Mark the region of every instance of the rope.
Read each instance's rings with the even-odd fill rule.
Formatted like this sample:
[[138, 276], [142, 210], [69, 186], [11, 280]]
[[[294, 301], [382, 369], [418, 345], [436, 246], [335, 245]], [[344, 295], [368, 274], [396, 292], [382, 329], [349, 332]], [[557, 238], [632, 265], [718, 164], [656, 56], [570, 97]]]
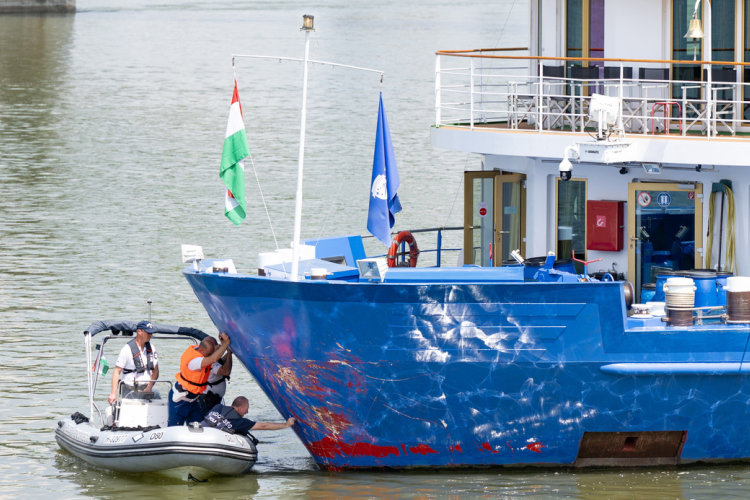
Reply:
[[89, 422], [89, 418], [79, 412], [75, 412], [75, 413], [71, 415], [71, 419], [75, 422], [76, 425], [86, 422]]
[[[735, 224], [735, 206], [733, 192], [728, 186], [724, 186], [724, 193], [718, 193], [726, 197], [727, 207], [726, 249], [723, 270], [721, 264], [722, 255], [718, 255], [717, 262], [717, 270], [734, 272], [736, 268]], [[717, 192], [712, 192], [709, 198], [709, 227], [707, 240], [706, 259], [706, 266], [712, 267], [713, 249], [713, 237], [716, 196]], [[722, 227], [724, 223], [722, 219], [719, 223]]]
[[276, 248], [279, 249], [279, 247], [275, 233], [273, 227], [270, 216], [264, 196], [262, 190], [252, 156], [253, 155], [249, 155], [250, 160], [254, 175], [256, 179], [263, 204], [272, 233]]

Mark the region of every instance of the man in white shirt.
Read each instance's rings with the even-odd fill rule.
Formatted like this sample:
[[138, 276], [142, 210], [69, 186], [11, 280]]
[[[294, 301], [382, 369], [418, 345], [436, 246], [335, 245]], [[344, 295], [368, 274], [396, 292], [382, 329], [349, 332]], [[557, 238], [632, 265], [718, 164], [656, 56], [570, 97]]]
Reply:
[[140, 321], [136, 328], [136, 337], [125, 345], [120, 352], [113, 372], [111, 389], [111, 393], [108, 398], [108, 403], [113, 404], [117, 399], [117, 392], [121, 374], [125, 374], [121, 382], [130, 388], [131, 393], [134, 387], [146, 391], [151, 391], [154, 384], [152, 380], [158, 379], [159, 374], [157, 353], [150, 343], [150, 337], [157, 331], [150, 322]]

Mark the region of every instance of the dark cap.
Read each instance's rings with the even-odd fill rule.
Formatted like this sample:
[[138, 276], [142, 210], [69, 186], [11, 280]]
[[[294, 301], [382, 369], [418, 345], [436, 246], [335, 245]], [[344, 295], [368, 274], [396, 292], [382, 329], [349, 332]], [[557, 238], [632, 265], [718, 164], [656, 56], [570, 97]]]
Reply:
[[157, 329], [150, 322], [146, 321], [140, 321], [135, 329], [139, 330], [143, 330], [148, 333], [152, 334], [157, 332]]

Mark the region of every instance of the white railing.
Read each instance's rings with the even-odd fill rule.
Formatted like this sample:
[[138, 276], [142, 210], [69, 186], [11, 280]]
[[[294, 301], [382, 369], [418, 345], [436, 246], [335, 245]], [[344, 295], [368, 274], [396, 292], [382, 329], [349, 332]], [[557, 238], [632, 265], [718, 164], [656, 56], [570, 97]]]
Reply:
[[[528, 50], [519, 48], [450, 52], [444, 51], [436, 53], [436, 126], [488, 127], [535, 131], [539, 133], [567, 131], [573, 133], [587, 133], [595, 128], [587, 113], [592, 93], [597, 93], [620, 98], [621, 106], [619, 128], [627, 134], [701, 136], [708, 138], [719, 136], [737, 137], [737, 132], [750, 131], [750, 116], [745, 119], [747, 85], [741, 79], [747, 63], [688, 61], [590, 59], [584, 58], [546, 58], [523, 55], [489, 55], [497, 50], [508, 52], [523, 52]], [[699, 69], [706, 80], [672, 80], [669, 75], [682, 67]], [[586, 62], [596, 64], [602, 68], [582, 67]]]

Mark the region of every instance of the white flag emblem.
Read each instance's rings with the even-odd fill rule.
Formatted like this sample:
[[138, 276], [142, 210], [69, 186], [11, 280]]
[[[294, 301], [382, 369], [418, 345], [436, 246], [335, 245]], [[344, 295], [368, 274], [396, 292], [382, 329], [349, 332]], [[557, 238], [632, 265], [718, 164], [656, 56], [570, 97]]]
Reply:
[[375, 178], [373, 182], [371, 191], [373, 197], [383, 200], [387, 200], [387, 181], [385, 175], [381, 174]]

